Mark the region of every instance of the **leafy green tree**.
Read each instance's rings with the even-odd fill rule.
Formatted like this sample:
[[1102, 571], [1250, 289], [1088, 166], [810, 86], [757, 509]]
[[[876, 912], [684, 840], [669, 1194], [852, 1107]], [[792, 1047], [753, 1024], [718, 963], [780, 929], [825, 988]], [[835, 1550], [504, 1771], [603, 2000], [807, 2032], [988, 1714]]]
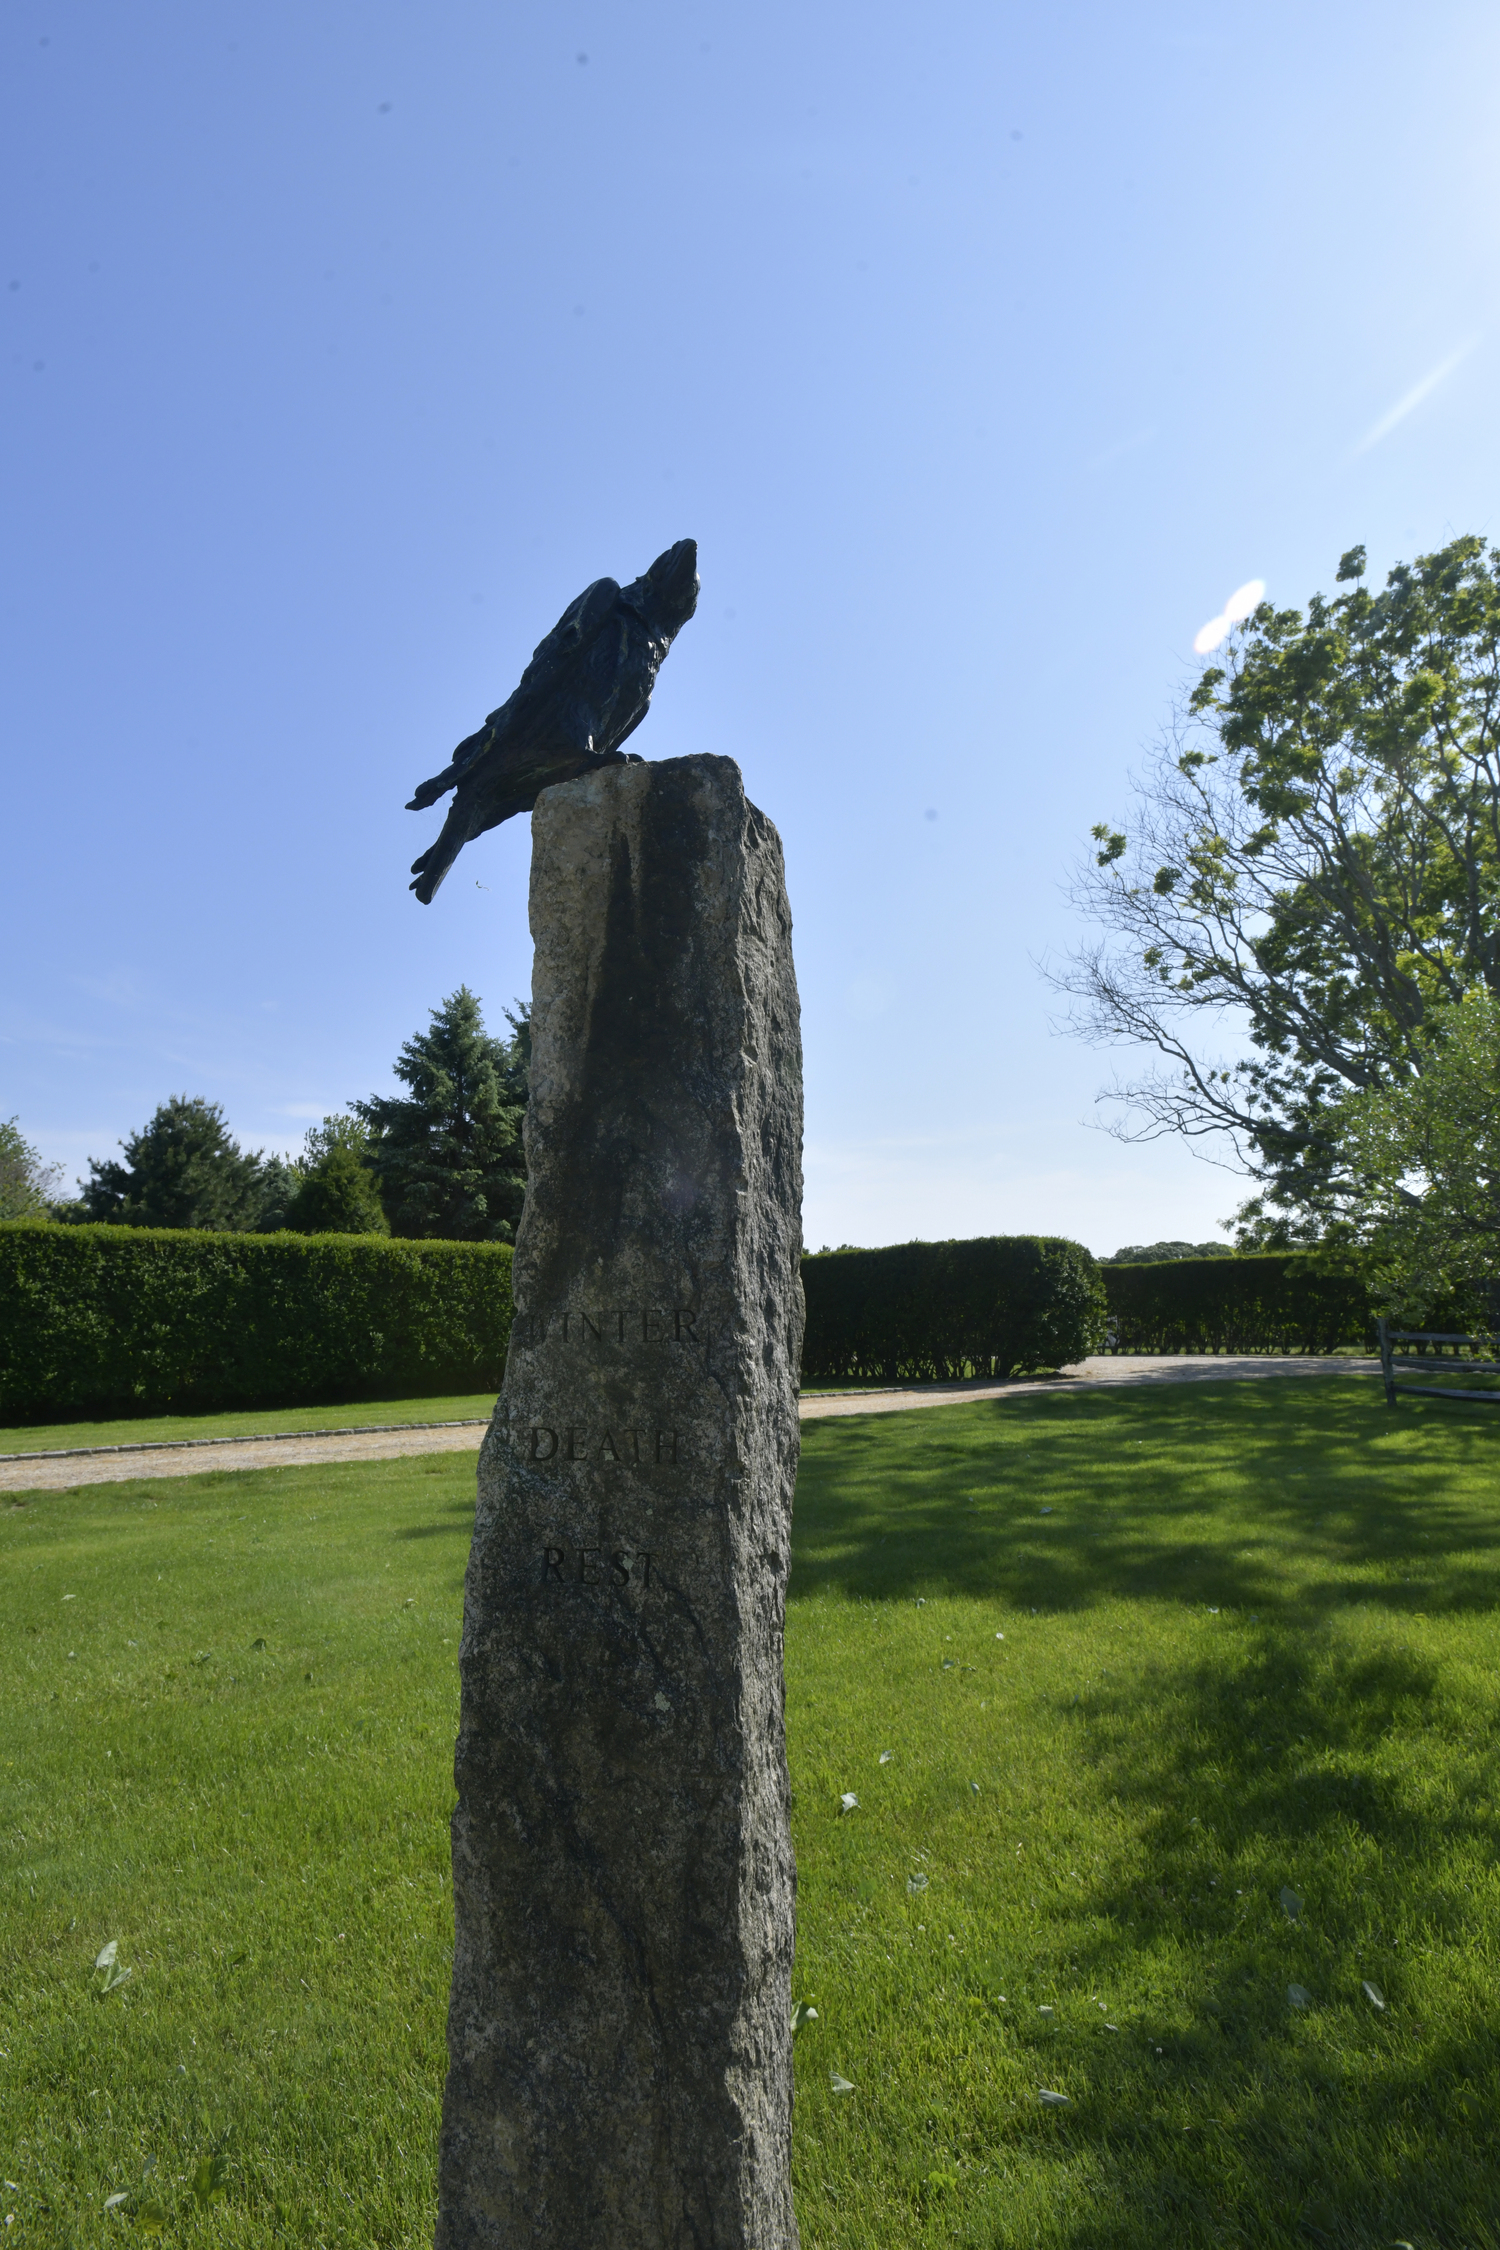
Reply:
[[369, 1128], [361, 1118], [349, 1112], [337, 1112], [323, 1117], [320, 1123], [307, 1129], [301, 1156], [295, 1161], [299, 1174], [304, 1176], [336, 1151], [347, 1151], [363, 1164], [369, 1163], [372, 1136]]
[[289, 1162], [278, 1157], [263, 1158], [265, 1186], [255, 1231], [333, 1232], [386, 1234], [390, 1231], [370, 1164], [371, 1133], [362, 1120], [346, 1112], [330, 1114], [306, 1131], [302, 1152]]
[[201, 1228], [217, 1231], [254, 1231], [269, 1201], [284, 1190], [286, 1167], [278, 1160], [243, 1152], [230, 1135], [220, 1105], [179, 1094], [159, 1107], [147, 1125], [122, 1143], [126, 1163], [89, 1159], [90, 1178], [80, 1181], [81, 1199], [68, 1207], [68, 1215], [85, 1221], [142, 1226]]
[[351, 1105], [371, 1134], [369, 1158], [393, 1232], [399, 1236], [512, 1241], [524, 1196], [524, 1162], [521, 1145], [522, 1104], [516, 1098], [519, 1025], [509, 1046], [486, 1034], [478, 998], [463, 986], [433, 1012], [429, 1028], [404, 1044], [393, 1070], [410, 1091], [408, 1098], [375, 1096]]
[[47, 1218], [51, 1198], [61, 1167], [44, 1165], [37, 1151], [21, 1134], [17, 1117], [0, 1122], [0, 1220]]
[[1500, 1003], [1487, 987], [1476, 986], [1461, 1001], [1432, 1009], [1422, 1029], [1423, 1067], [1396, 1083], [1351, 1094], [1338, 1106], [1337, 1126], [1352, 1177], [1342, 1228], [1361, 1246], [1378, 1291], [1402, 1317], [1419, 1321], [1438, 1298], [1456, 1296], [1493, 1321], [1500, 1313]]
[[[1228, 1139], [1261, 1191], [1244, 1209], [1241, 1241], [1314, 1239], [1339, 1219], [1352, 1191], [1342, 1098], [1420, 1077], [1434, 1052], [1422, 1034], [1429, 1014], [1480, 986], [1500, 992], [1500, 550], [1466, 536], [1393, 572], [1377, 594], [1364, 587], [1364, 549], [1342, 557], [1336, 598], [1314, 597], [1305, 614], [1262, 603], [1232, 639], [1227, 659], [1204, 671], [1143, 785], [1126, 831], [1100, 825], [1077, 895], [1105, 931], [1056, 980], [1078, 999], [1075, 1028], [1104, 1042], [1156, 1051], [1158, 1065], [1102, 1096], [1122, 1101], [1121, 1138]], [[1227, 1027], [1245, 1036], [1250, 1052], [1225, 1062], [1209, 1044]]]

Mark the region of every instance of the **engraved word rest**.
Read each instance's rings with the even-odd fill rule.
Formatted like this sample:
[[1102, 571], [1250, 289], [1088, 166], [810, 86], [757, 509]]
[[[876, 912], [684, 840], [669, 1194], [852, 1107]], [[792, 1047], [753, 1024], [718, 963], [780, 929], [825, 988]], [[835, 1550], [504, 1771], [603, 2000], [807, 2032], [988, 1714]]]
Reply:
[[542, 1582], [572, 1582], [587, 1586], [609, 1585], [618, 1589], [634, 1583], [643, 1589], [651, 1583], [652, 1550], [609, 1550], [596, 1546], [587, 1546], [574, 1550], [571, 1555], [564, 1544], [547, 1544], [542, 1551]]

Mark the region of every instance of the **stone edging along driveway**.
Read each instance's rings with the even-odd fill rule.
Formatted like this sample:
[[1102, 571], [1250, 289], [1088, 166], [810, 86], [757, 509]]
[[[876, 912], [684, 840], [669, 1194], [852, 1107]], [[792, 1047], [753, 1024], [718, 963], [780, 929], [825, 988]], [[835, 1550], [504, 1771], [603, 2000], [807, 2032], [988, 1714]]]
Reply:
[[[58, 1491], [92, 1483], [343, 1461], [396, 1458], [439, 1451], [477, 1451], [483, 1424], [458, 1423], [264, 1437], [25, 1458], [0, 1456], [0, 1492]], [[1378, 1376], [1378, 1359], [1275, 1356], [1121, 1356], [1094, 1357], [1048, 1378], [917, 1385], [888, 1390], [811, 1393], [799, 1401], [802, 1420], [889, 1413], [1050, 1392], [1069, 1392], [1128, 1384], [1155, 1384], [1281, 1376]]]

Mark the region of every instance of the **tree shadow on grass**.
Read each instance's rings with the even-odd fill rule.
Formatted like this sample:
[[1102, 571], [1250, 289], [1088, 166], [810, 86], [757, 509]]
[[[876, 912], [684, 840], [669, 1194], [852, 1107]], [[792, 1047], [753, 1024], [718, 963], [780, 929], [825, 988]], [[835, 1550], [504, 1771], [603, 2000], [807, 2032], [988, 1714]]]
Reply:
[[793, 1600], [833, 1591], [873, 1600], [947, 1594], [1077, 1614], [1124, 1597], [1227, 1613], [1188, 1660], [1151, 1663], [1132, 1686], [1103, 1680], [1054, 1715], [1075, 1737], [1064, 1763], [1083, 1793], [1126, 1817], [1122, 1865], [1036, 1870], [1037, 1961], [1067, 1962], [1074, 2001], [1051, 2019], [1008, 2011], [1006, 2026], [1040, 2084], [1072, 2091], [1068, 2108], [996, 2107], [993, 2139], [1058, 2165], [1057, 2243], [1079, 2250], [1417, 2242], [1433, 2250], [1498, 2250], [1491, 2128], [1500, 2110], [1500, 2057], [1490, 1996], [1497, 1975], [1490, 1872], [1500, 1852], [1489, 1689], [1403, 1642], [1407, 1618], [1482, 1617], [1500, 1595], [1500, 1416], [1425, 1402], [1388, 1410], [1372, 1384], [1300, 1380], [1043, 1397], [813, 1425], [806, 1429], [794, 1533]]
[[469, 1497], [450, 1505], [443, 1520], [400, 1527], [391, 1536], [400, 1541], [415, 1541], [439, 1537], [461, 1536], [472, 1540], [476, 1508], [475, 1499]]
[[[1022, 2116], [1007, 2137], [1028, 2144], [1059, 2132], [1090, 2154], [1102, 2190], [1088, 2216], [1060, 2237], [1088, 2250], [1145, 2250], [1146, 2243], [1327, 2242], [1344, 2250], [1402, 2237], [1446, 2250], [1494, 2250], [1496, 2198], [1491, 2126], [1500, 2104], [1500, 2049], [1493, 2028], [1494, 1939], [1475, 1886], [1494, 1864], [1500, 1833], [1487, 1754], [1470, 1731], [1490, 1717], [1454, 1703], [1432, 1665], [1397, 1646], [1351, 1651], [1327, 1637], [1275, 1633], [1249, 1649], [1224, 1642], [1211, 1660], [1154, 1670], [1137, 1690], [1095, 1695], [1059, 1720], [1078, 1729], [1077, 1757], [1100, 1794], [1133, 1814], [1136, 1864], [1078, 1886], [1055, 1881], [1047, 1904], [1084, 1988], [1106, 1998], [1118, 2034], [1076, 2011], [1054, 2031], [1023, 2021], [1017, 2030], [1045, 2084], [1074, 2079], [1081, 2097], [1065, 2119]], [[1153, 1964], [1166, 1964], [1174, 1998], [1152, 2004]]]
[[804, 1431], [794, 1530], [793, 1601], [834, 1586], [866, 1599], [953, 1592], [1039, 1609], [1080, 1610], [1112, 1596], [1143, 1596], [1263, 1610], [1293, 1602], [1304, 1616], [1375, 1598], [1391, 1610], [1435, 1614], [1487, 1609], [1500, 1600], [1500, 1415], [1413, 1403], [1389, 1411], [1376, 1388], [1351, 1378], [1295, 1379], [1038, 1397], [816, 1423]]

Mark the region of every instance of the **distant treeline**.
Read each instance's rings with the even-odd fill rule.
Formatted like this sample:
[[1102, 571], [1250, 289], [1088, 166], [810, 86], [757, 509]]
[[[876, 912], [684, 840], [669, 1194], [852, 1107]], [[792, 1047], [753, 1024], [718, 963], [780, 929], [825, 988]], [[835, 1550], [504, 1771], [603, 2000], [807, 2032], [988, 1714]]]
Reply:
[[380, 1235], [451, 1241], [512, 1242], [525, 1195], [522, 1131], [529, 1086], [530, 1030], [526, 1007], [506, 1012], [512, 1035], [503, 1041], [487, 1034], [478, 998], [463, 986], [433, 1011], [428, 1028], [404, 1044], [393, 1067], [409, 1094], [370, 1096], [308, 1128], [301, 1154], [293, 1159], [238, 1145], [218, 1104], [184, 1092], [161, 1103], [146, 1124], [121, 1142], [123, 1161], [91, 1158], [75, 1198], [56, 1198], [60, 1167], [47, 1167], [14, 1118], [0, 1122], [0, 1221], [32, 1217], [57, 1223], [218, 1232]]
[[1229, 1245], [1214, 1242], [1195, 1244], [1177, 1240], [1170, 1240], [1147, 1245], [1127, 1245], [1099, 1262], [1104, 1265], [1137, 1264], [1207, 1258], [1226, 1258], [1235, 1254]]

